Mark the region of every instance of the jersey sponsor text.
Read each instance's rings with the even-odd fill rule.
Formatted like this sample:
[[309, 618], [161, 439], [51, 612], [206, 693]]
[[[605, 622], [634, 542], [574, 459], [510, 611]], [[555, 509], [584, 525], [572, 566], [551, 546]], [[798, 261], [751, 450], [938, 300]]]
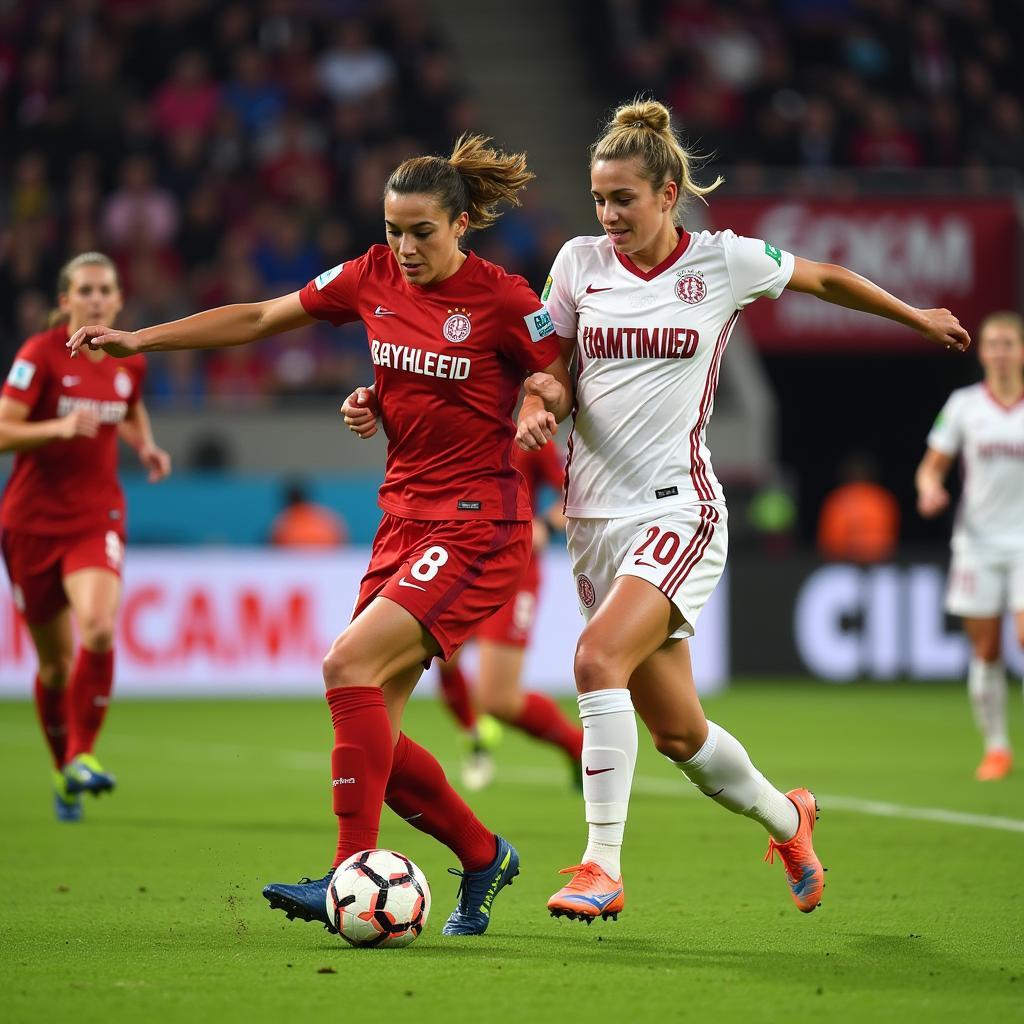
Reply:
[[465, 380], [470, 376], [471, 360], [466, 357], [458, 357], [424, 351], [418, 348], [373, 339], [370, 346], [372, 362], [376, 365], [437, 378], [456, 380]]
[[585, 356], [594, 359], [630, 359], [634, 358], [683, 359], [693, 358], [699, 344], [699, 333], [693, 329], [677, 327], [616, 327], [584, 326], [580, 333], [580, 340]]

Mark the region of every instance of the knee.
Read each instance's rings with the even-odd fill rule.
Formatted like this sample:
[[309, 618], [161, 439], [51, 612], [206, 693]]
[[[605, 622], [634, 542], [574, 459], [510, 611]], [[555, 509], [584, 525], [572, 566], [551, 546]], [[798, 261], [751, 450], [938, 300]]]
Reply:
[[681, 731], [675, 730], [671, 731], [651, 730], [652, 739], [658, 752], [670, 760], [678, 764], [689, 760], [696, 755], [703, 745], [706, 735], [706, 726], [704, 726], [702, 735], [700, 729]]
[[341, 687], [360, 686], [370, 685], [365, 673], [360, 667], [360, 660], [352, 642], [344, 634], [337, 638], [323, 660], [322, 670], [325, 686], [328, 690]]
[[574, 672], [577, 688], [580, 693], [587, 693], [603, 689], [626, 688], [632, 670], [621, 663], [621, 659], [611, 650], [597, 639], [588, 637], [584, 632], [577, 645], [574, 661]]
[[1000, 661], [1001, 655], [1000, 636], [996, 633], [986, 633], [975, 637], [972, 646], [974, 656], [978, 659], [987, 663], [994, 663]]
[[115, 631], [113, 617], [102, 613], [88, 613], [80, 622], [81, 641], [84, 647], [90, 651], [105, 652], [113, 649]]
[[71, 672], [72, 662], [70, 656], [61, 656], [53, 659], [41, 660], [38, 667], [38, 676], [41, 684], [44, 688], [61, 690], [65, 688]]

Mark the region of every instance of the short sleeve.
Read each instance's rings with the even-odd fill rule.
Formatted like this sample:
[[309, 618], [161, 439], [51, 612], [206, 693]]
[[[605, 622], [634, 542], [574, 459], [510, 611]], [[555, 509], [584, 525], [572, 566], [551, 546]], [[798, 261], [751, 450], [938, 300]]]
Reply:
[[569, 253], [570, 243], [565, 243], [556, 257], [544, 287], [541, 297], [550, 316], [557, 335], [564, 338], [576, 339], [578, 318], [571, 279], [571, 259]]
[[22, 403], [33, 409], [39, 401], [48, 376], [48, 362], [42, 347], [34, 344], [30, 341], [22, 346], [12, 364], [2, 389], [2, 395]]
[[502, 326], [503, 333], [502, 350], [510, 359], [529, 373], [545, 369], [559, 357], [561, 351], [554, 324], [547, 310], [524, 279], [520, 277], [510, 277], [502, 314], [504, 322]]
[[938, 415], [928, 435], [927, 446], [951, 457], [957, 455], [963, 445], [963, 429], [961, 413], [961, 403], [958, 396], [955, 392], [949, 398]]
[[769, 241], [737, 235], [728, 230], [721, 232], [728, 274], [737, 308], [743, 308], [758, 298], [765, 296], [775, 299], [781, 295], [792, 276], [795, 263], [793, 255], [776, 247]]
[[330, 322], [335, 326], [360, 320], [357, 304], [359, 286], [369, 257], [365, 255], [356, 259], [342, 263], [320, 274], [306, 285], [299, 294], [301, 304], [308, 314], [318, 320]]

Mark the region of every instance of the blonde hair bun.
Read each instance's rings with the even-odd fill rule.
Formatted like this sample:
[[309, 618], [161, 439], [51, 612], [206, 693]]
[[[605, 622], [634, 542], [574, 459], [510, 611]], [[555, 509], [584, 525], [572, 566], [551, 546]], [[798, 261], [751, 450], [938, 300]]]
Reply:
[[670, 131], [671, 118], [669, 110], [662, 103], [652, 100], [638, 101], [621, 107], [616, 110], [613, 123], [617, 126], [628, 128], [633, 127], [643, 127], [660, 134]]

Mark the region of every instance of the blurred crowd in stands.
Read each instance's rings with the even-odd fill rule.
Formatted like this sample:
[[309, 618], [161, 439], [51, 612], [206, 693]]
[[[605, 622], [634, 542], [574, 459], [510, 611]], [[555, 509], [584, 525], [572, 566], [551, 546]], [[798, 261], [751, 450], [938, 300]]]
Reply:
[[[19, 343], [44, 324], [59, 266], [74, 253], [100, 248], [118, 262], [129, 302], [121, 323], [129, 328], [184, 315], [200, 308], [287, 292], [383, 238], [379, 196], [388, 171], [411, 152], [446, 152], [460, 131], [485, 127], [422, 0], [0, 0], [0, 361], [6, 366]], [[699, 148], [741, 168], [796, 166], [808, 169], [947, 166], [1024, 168], [1024, 81], [1013, 40], [1024, 38], [1024, 4], [983, 0], [738, 0], [577, 0], [580, 39], [592, 58], [594, 88], [609, 104], [639, 90], [667, 99]], [[364, 331], [358, 325], [340, 331], [319, 326], [289, 335], [274, 346], [231, 349], [211, 356], [180, 352], [151, 362], [149, 388], [151, 405], [258, 407], [293, 396], [340, 393], [369, 377]], [[475, 242], [476, 249], [540, 284], [562, 235], [555, 219], [528, 202]]]
[[714, 154], [716, 163], [755, 172], [780, 166], [827, 172], [835, 168], [911, 171], [927, 167], [972, 169], [980, 179], [993, 167], [1024, 173], [1024, 77], [1019, 66], [1024, 35], [1024, 4], [1013, 0], [739, 0], [597, 0], [579, 18], [587, 33], [593, 85], [609, 102], [636, 91], [650, 91], [669, 102], [697, 150]]

